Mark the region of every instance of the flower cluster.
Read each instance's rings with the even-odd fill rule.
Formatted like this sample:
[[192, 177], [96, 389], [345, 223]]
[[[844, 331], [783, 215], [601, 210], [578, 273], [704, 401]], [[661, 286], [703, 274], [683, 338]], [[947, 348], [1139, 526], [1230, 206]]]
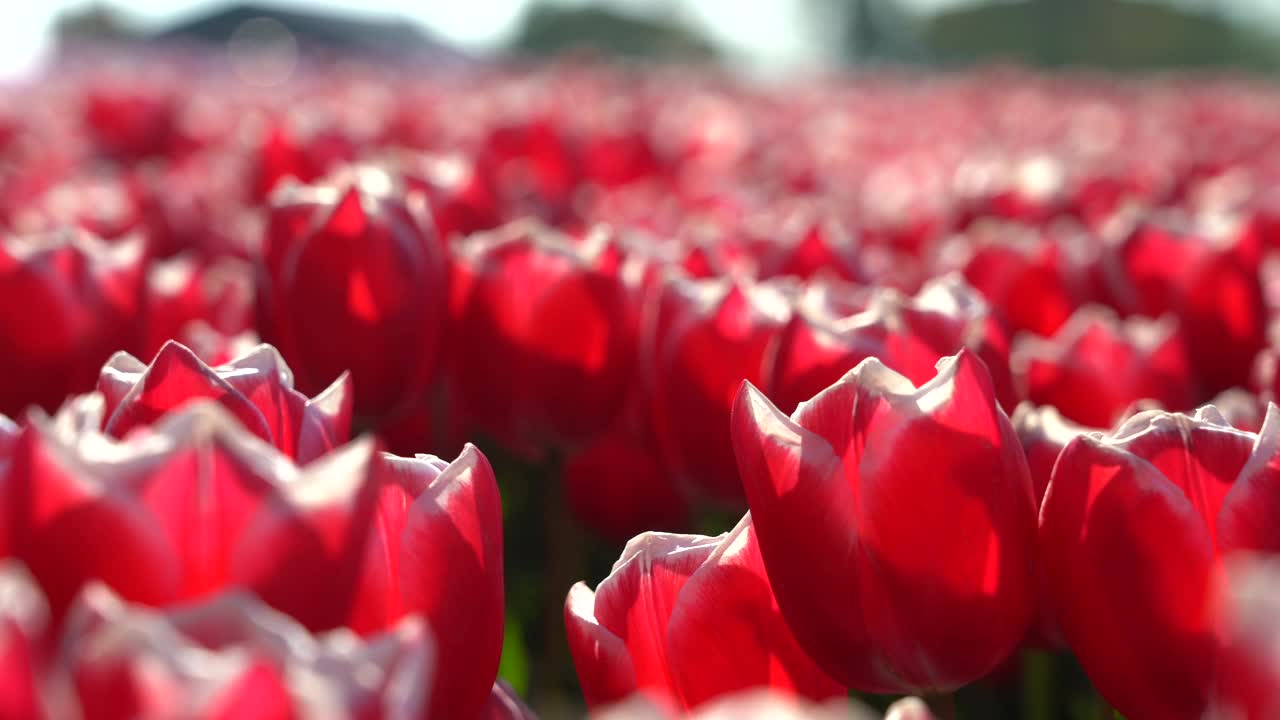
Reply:
[[[1278, 91], [1231, 78], [1120, 80], [987, 71], [941, 77], [874, 74], [759, 87], [709, 72], [564, 63], [530, 69], [374, 67], [317, 60], [268, 93], [203, 57], [63, 66], [36, 84], [5, 89], [0, 133], [0, 718], [528, 718], [564, 708], [555, 659], [577, 671], [571, 710], [605, 718], [862, 718], [877, 694], [899, 720], [955, 717], [952, 693], [1006, 674], [1027, 651], [1070, 653], [1103, 700], [1129, 719], [1274, 718], [1279, 712], [1280, 415], [1274, 322], [1280, 315]], [[515, 642], [539, 644], [534, 670], [509, 670]], [[581, 557], [600, 549], [621, 556], [601, 580]], [[530, 549], [529, 526], [559, 540]]]

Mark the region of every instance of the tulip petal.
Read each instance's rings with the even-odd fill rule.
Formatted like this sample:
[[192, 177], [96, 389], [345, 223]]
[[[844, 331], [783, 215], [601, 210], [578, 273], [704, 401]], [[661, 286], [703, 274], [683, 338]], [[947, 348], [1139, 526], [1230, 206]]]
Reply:
[[1280, 409], [1274, 404], [1269, 404], [1264, 422], [1248, 461], [1240, 471], [1238, 478], [1223, 499], [1218, 524], [1218, 544], [1220, 553], [1226, 555], [1239, 551], [1251, 551], [1261, 553], [1280, 553]]
[[626, 645], [621, 638], [599, 624], [595, 616], [596, 594], [583, 583], [578, 581], [571, 589], [566, 599], [564, 614], [568, 642], [585, 701], [589, 709], [617, 702], [627, 697], [638, 688], [636, 673]]
[[[850, 648], [869, 648], [871, 637], [862, 620], [860, 578], [855, 572], [832, 571], [831, 560], [848, 557], [855, 552], [856, 523], [853, 514], [854, 496], [833, 446], [821, 436], [791, 421], [750, 384], [743, 382], [732, 415], [733, 440], [765, 568], [784, 617], [805, 651], [834, 679], [870, 692], [893, 692], [897, 686], [896, 678], [885, 675], [867, 652], [850, 652]], [[830, 600], [812, 604], [802, 599], [821, 595]], [[844, 397], [845, 390], [831, 390], [832, 402]], [[803, 405], [796, 415], [806, 411]]]

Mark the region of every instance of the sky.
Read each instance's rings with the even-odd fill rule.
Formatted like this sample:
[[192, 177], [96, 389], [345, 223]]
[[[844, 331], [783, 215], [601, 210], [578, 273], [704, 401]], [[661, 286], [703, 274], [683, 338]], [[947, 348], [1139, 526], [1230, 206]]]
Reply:
[[[750, 66], [786, 70], [822, 62], [824, 49], [805, 33], [803, 6], [812, 0], [559, 0], [566, 4], [595, 2], [642, 11], [664, 8], [694, 25], [738, 61]], [[313, 8], [326, 8], [368, 15], [397, 16], [414, 19], [443, 38], [465, 49], [481, 51], [499, 46], [513, 33], [530, 0], [257, 0], [269, 4]], [[53, 22], [59, 14], [91, 5], [90, 0], [7, 0], [0, 14], [0, 76], [12, 76], [31, 69], [48, 50]], [[122, 9], [143, 26], [158, 28], [185, 17], [230, 2], [226, 0], [119, 0], [109, 5]], [[1219, 6], [1280, 24], [1280, 3], [1275, 0], [1217, 0]], [[923, 13], [976, 1], [972, 0], [898, 0], [907, 9]], [[1215, 0], [1173, 0], [1189, 6], [1212, 4]]]

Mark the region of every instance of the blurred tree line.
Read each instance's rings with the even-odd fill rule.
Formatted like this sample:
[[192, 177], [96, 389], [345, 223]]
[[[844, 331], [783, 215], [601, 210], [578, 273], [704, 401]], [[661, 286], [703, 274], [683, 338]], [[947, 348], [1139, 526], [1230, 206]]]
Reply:
[[[962, 64], [1004, 60], [1044, 67], [1076, 66], [1117, 70], [1138, 70], [1171, 67], [1197, 68], [1234, 67], [1264, 70], [1280, 69], [1280, 44], [1272, 31], [1231, 18], [1214, 0], [1202, 0], [1195, 6], [1150, 0], [998, 0], [969, 4], [925, 16], [913, 15], [896, 0], [809, 0], [802, 5], [810, 15], [807, 24], [815, 34], [836, 32], [837, 56], [847, 63]], [[642, 15], [626, 12], [602, 4], [564, 6], [554, 0], [544, 0], [531, 7], [510, 46], [516, 54], [545, 55], [584, 48], [627, 57], [709, 59], [715, 56], [714, 46], [681, 20], [669, 1]]]

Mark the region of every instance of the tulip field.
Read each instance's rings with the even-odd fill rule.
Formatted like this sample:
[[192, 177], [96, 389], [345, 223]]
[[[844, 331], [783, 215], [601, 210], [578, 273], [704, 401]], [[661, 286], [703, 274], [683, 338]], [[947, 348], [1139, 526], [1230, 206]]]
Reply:
[[439, 68], [316, 59], [274, 87], [257, 87], [205, 56], [135, 54], [64, 63], [0, 96], [0, 720], [558, 720], [870, 720], [1275, 720], [1280, 714], [1280, 333], [1280, 87], [1234, 75], [1045, 74], [1000, 67], [933, 73], [889, 69], [763, 83], [704, 68], [616, 65], [598, 59]]

